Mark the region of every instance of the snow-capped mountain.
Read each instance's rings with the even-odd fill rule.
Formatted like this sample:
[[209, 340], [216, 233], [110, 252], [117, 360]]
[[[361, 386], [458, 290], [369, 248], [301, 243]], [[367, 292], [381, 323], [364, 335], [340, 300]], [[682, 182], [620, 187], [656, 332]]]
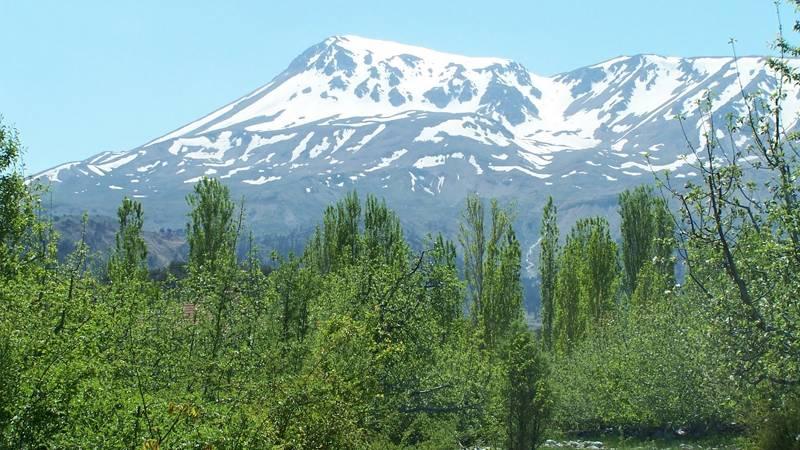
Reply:
[[[309, 227], [319, 219], [322, 208], [348, 191], [378, 194], [401, 213], [412, 233], [454, 230], [458, 211], [468, 191], [517, 202], [521, 237], [532, 245], [543, 201], [552, 194], [561, 205], [562, 219], [568, 223], [578, 214], [603, 213], [613, 219], [617, 193], [630, 186], [653, 181], [651, 172], [669, 170], [676, 179], [696, 176], [681, 127], [674, 117], [681, 114], [690, 139], [698, 143], [703, 133], [699, 101], [709, 89], [718, 95], [712, 110], [719, 115], [742, 110], [741, 91], [771, 90], [776, 82], [765, 66], [766, 58], [685, 58], [644, 55], [622, 57], [555, 76], [540, 76], [511, 60], [459, 56], [406, 45], [351, 36], [334, 36], [308, 49], [268, 84], [196, 121], [130, 151], [102, 153], [84, 161], [67, 163], [33, 176], [52, 185], [55, 212], [112, 215], [123, 195], [142, 199], [152, 227], [181, 227], [185, 222], [184, 196], [202, 176], [215, 176], [229, 184], [235, 195], [245, 195], [250, 224], [274, 234]], [[794, 120], [799, 106], [796, 88], [789, 92], [786, 115]]]

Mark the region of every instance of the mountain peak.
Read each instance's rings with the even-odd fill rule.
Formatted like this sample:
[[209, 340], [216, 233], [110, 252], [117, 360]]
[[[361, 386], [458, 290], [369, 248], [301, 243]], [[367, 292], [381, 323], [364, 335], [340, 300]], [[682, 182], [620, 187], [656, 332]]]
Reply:
[[470, 69], [477, 68], [483, 68], [495, 65], [505, 66], [513, 62], [507, 59], [490, 57], [474, 57], [438, 51], [423, 47], [399, 43], [394, 41], [373, 39], [355, 35], [336, 35], [328, 38], [320, 44], [326, 47], [336, 47], [347, 51], [354, 55], [365, 57], [369, 56], [374, 63], [390, 61], [395, 58], [401, 58], [405, 56], [410, 56], [425, 60], [433, 64], [458, 64]]
[[[614, 130], [635, 129], [638, 119], [654, 113], [653, 108], [662, 107], [661, 116], [672, 115], [687, 107], [665, 108], [684, 94], [694, 91], [715, 75], [726, 80], [736, 73], [731, 58], [681, 58], [646, 54], [622, 56], [552, 77], [541, 77], [508, 59], [463, 56], [395, 42], [352, 35], [334, 35], [307, 49], [268, 84], [194, 122], [151, 142], [147, 146], [177, 138], [195, 138], [213, 133], [229, 132], [276, 132], [333, 120], [379, 117], [396, 117], [408, 113], [436, 113], [478, 116], [493, 121], [518, 137], [519, 146], [539, 152], [592, 147], [602, 142], [602, 130], [612, 126]], [[750, 76], [760, 73], [761, 61], [739, 60], [739, 67]], [[572, 137], [567, 143], [564, 132]]]
[[330, 37], [304, 51], [279, 75], [265, 86], [193, 123], [149, 143], [153, 144], [177, 137], [236, 128], [245, 128], [250, 131], [280, 130], [334, 117], [389, 116], [411, 111], [423, 111], [461, 114], [474, 113], [503, 119], [514, 126], [538, 115], [534, 102], [539, 95], [528, 71], [520, 64], [505, 59], [462, 56], [394, 42], [348, 35]]

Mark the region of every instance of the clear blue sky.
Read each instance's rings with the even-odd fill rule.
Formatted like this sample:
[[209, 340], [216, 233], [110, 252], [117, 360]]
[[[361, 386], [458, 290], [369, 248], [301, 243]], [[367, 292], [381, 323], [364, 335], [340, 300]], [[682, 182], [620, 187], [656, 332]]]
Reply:
[[[0, 114], [19, 129], [27, 151], [25, 159], [30, 173], [67, 161], [81, 159], [104, 150], [127, 150], [189, 122], [269, 81], [303, 50], [333, 34], [353, 34], [408, 43], [473, 56], [497, 56], [517, 60], [536, 73], [554, 74], [621, 55], [648, 53], [682, 56], [730, 55], [729, 37], [736, 37], [740, 54], [766, 54], [778, 28], [774, 6], [770, 0], [588, 0], [454, 1], [414, 0], [392, 1], [211, 1], [200, 0], [74, 1], [0, 0]], [[788, 25], [794, 18], [794, 11], [785, 6], [783, 21]]]

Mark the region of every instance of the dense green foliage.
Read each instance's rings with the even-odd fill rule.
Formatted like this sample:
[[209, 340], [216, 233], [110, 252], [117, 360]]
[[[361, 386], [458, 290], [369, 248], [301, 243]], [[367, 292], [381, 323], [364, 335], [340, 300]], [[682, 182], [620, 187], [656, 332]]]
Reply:
[[[782, 106], [789, 83], [800, 84], [800, 72], [783, 58], [769, 61], [780, 81], [771, 93], [744, 93], [745, 113], [718, 129], [710, 95], [704, 99], [708, 127], [697, 154], [697, 181], [678, 187], [666, 175], [658, 187], [640, 186], [619, 196], [620, 233], [603, 217], [580, 218], [562, 239], [552, 198], [545, 205], [540, 230], [541, 330], [528, 329], [522, 298], [522, 253], [513, 225], [517, 219], [512, 208], [471, 195], [466, 198], [456, 245], [441, 234], [428, 236], [420, 248], [412, 248], [405, 238], [399, 216], [373, 195], [361, 200], [354, 191], [328, 207], [302, 253], [264, 257], [252, 234], [245, 240], [244, 204], [237, 208], [227, 187], [215, 179], [202, 179], [187, 198], [189, 259], [180, 271], [164, 270], [158, 278], [147, 276], [146, 213], [139, 202], [126, 198], [119, 207], [115, 246], [106, 259], [90, 254], [84, 233], [68, 258], [56, 259], [58, 238], [40, 212], [38, 188], [26, 185], [20, 169], [21, 144], [13, 127], [0, 125], [0, 448], [491, 448], [536, 449], [547, 435], [609, 431], [623, 435], [711, 434], [725, 430], [747, 431], [761, 449], [797, 449], [800, 432], [800, 172], [796, 133], [786, 129]], [[776, 46], [784, 56], [800, 57], [800, 50], [780, 37]]]
[[[658, 273], [669, 275], [673, 269], [672, 253], [674, 252], [674, 223], [664, 199], [653, 194], [652, 186], [640, 186], [631, 191], [626, 191], [621, 194], [619, 199], [621, 222], [622, 258], [624, 270], [624, 290], [627, 295], [633, 295], [637, 287], [638, 276], [646, 264], [651, 264]], [[665, 288], [672, 284], [672, 277], [667, 277]]]
[[558, 262], [559, 272], [555, 288], [553, 327], [553, 345], [559, 352], [568, 352], [587, 335], [593, 332], [592, 328], [603, 321], [615, 304], [616, 290], [618, 286], [619, 272], [617, 257], [617, 245], [611, 238], [608, 224], [605, 218], [598, 217], [579, 220], [568, 235]]
[[398, 216], [371, 195], [363, 204], [353, 192], [326, 210], [320, 226], [302, 256], [273, 254], [271, 270], [266, 275], [251, 236], [246, 259], [236, 260], [243, 224], [224, 184], [204, 178], [187, 200], [191, 210], [188, 224], [189, 260], [185, 278], [154, 281], [146, 277], [146, 247], [141, 236], [146, 217], [140, 203], [126, 198], [119, 209], [119, 231], [107, 265], [99, 265], [82, 242], [66, 261], [55, 260], [55, 236], [30, 232], [48, 227], [31, 215], [18, 237], [31, 236], [24, 246], [4, 243], [4, 266], [13, 267], [37, 249], [39, 257], [0, 280], [0, 379], [0, 447], [20, 448], [63, 447], [345, 448], [392, 447], [454, 448], [460, 445], [512, 445], [528, 449], [542, 441], [551, 402], [545, 359], [533, 335], [523, 325], [519, 246], [511, 226], [510, 213], [492, 202], [487, 222], [491, 224], [481, 264], [485, 279], [481, 308], [464, 315], [464, 282], [459, 275], [456, 246], [440, 235], [430, 237], [421, 252], [414, 252], [405, 241]]

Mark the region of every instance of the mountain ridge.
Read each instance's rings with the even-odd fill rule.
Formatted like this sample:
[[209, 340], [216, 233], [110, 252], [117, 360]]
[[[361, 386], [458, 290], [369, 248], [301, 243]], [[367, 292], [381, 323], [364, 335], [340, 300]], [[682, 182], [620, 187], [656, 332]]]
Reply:
[[[230, 185], [235, 195], [248, 197], [248, 219], [256, 229], [286, 233], [318, 220], [323, 207], [351, 189], [384, 197], [391, 206], [405, 211], [407, 226], [420, 236], [429, 231], [443, 231], [454, 238], [455, 226], [437, 219], [439, 214], [455, 218], [468, 191], [515, 202], [525, 215], [518, 225], [531, 265], [539, 212], [548, 194], [564, 205], [562, 224], [565, 228], [579, 215], [600, 214], [616, 220], [611, 198], [627, 187], [652, 181], [652, 172], [669, 171], [675, 179], [690, 179], [698, 174], [691, 166], [703, 157], [689, 151], [675, 116], [682, 115], [692, 145], [703, 142], [703, 112], [698, 104], [710, 90], [719, 93], [711, 113], [719, 116], [742, 111], [740, 81], [745, 91], [774, 89], [775, 79], [766, 71], [764, 57], [669, 57], [647, 54], [615, 58], [560, 74], [541, 77], [510, 59], [464, 57], [418, 47], [345, 35], [331, 37], [307, 49], [268, 83], [198, 119], [130, 151], [102, 153], [38, 173], [30, 179], [51, 183], [55, 210], [61, 214], [84, 212], [112, 216], [119, 199], [127, 195], [141, 200], [151, 215], [151, 228], [184, 226], [185, 196], [202, 176], [217, 176]], [[795, 120], [800, 104], [797, 89], [790, 89], [786, 112]]]

